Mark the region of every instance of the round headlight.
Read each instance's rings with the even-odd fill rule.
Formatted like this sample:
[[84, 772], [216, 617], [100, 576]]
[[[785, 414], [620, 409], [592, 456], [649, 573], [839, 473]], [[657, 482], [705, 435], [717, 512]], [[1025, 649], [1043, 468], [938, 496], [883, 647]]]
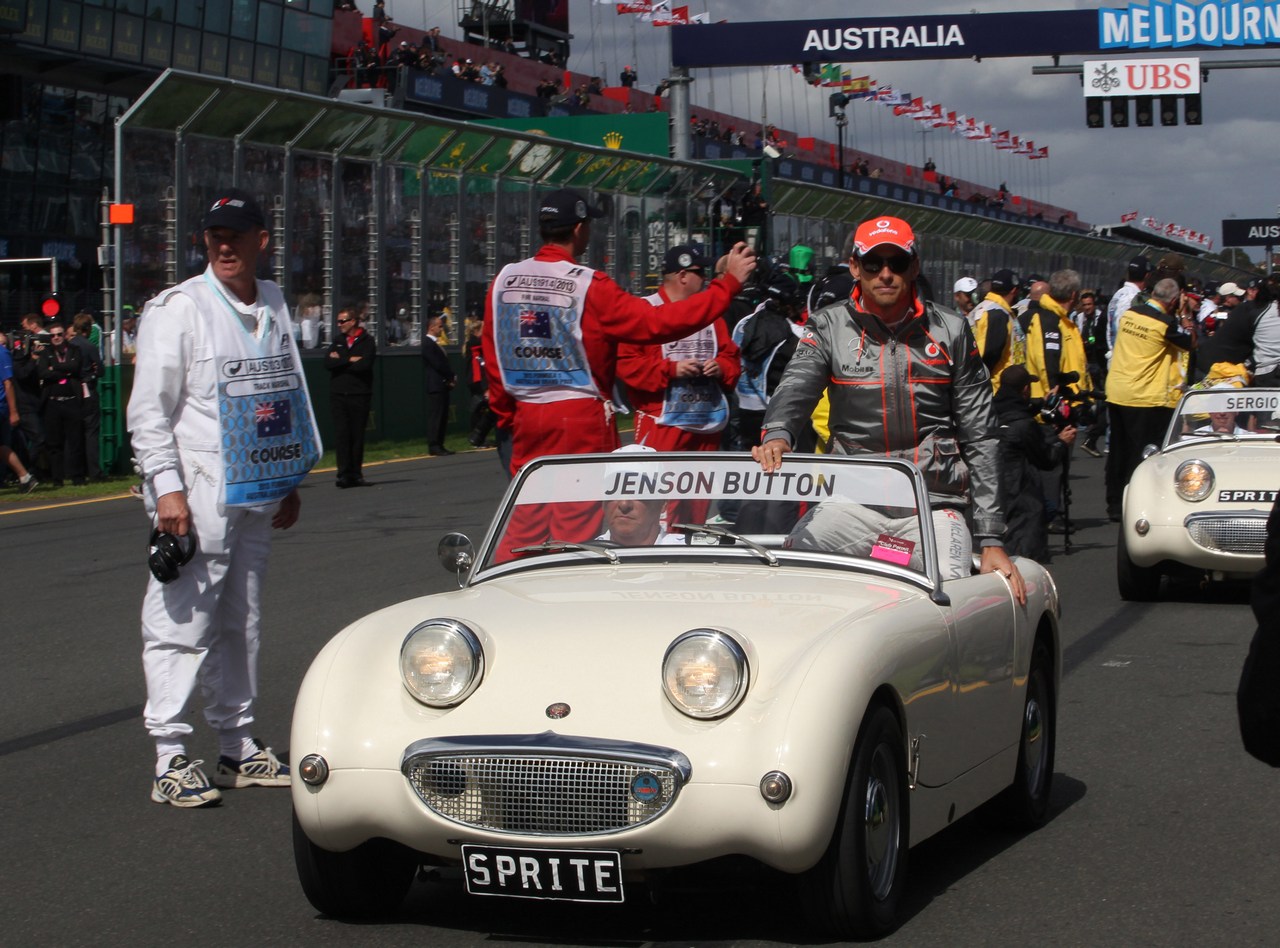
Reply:
[[416, 699], [433, 707], [451, 707], [465, 700], [480, 682], [483, 672], [483, 652], [478, 638], [474, 632], [460, 622], [450, 619], [434, 619], [423, 623], [414, 628], [406, 638], [400, 650], [400, 669], [405, 686]]
[[1214, 472], [1206, 462], [1196, 459], [1183, 461], [1177, 468], [1175, 474], [1175, 489], [1179, 497], [1190, 502], [1197, 502], [1206, 498], [1212, 491], [1215, 481]]
[[663, 663], [663, 683], [666, 696], [679, 711], [694, 718], [707, 719], [723, 716], [733, 710], [745, 695], [749, 678], [749, 671], [745, 652], [740, 644], [726, 633], [710, 629], [698, 629], [684, 633], [673, 642], [666, 652]]

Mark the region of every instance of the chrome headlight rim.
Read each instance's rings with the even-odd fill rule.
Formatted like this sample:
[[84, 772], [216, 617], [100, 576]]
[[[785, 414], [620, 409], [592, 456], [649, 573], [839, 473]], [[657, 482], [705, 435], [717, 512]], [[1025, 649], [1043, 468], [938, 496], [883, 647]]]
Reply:
[[[484, 652], [479, 636], [465, 623], [455, 618], [441, 617], [426, 620], [415, 625], [405, 637], [399, 651], [399, 667], [402, 683], [410, 695], [417, 701], [429, 707], [443, 709], [457, 706], [472, 695], [483, 679], [485, 670]], [[451, 692], [447, 697], [433, 697], [418, 690], [410, 682], [409, 674], [405, 664], [407, 651], [416, 636], [428, 629], [439, 629], [455, 637], [463, 645], [470, 662], [470, 676], [464, 686]]]
[[[1196, 503], [1202, 501], [1211, 495], [1216, 482], [1216, 476], [1211, 465], [1202, 459], [1198, 458], [1192, 458], [1183, 461], [1176, 467], [1173, 480], [1175, 491], [1180, 498], [1187, 502]], [[1194, 468], [1200, 468], [1199, 476], [1200, 484], [1198, 488], [1188, 488], [1185, 483], [1186, 478], [1192, 476]]]
[[[663, 692], [670, 704], [680, 713], [697, 720], [714, 720], [726, 717], [739, 707], [748, 691], [750, 682], [750, 665], [744, 645], [732, 634], [722, 629], [698, 628], [686, 631], [675, 638], [665, 651], [662, 666], [662, 680]], [[737, 683], [730, 693], [713, 708], [698, 708], [681, 701], [669, 685], [670, 665], [673, 656], [680, 648], [693, 639], [706, 640], [711, 646], [724, 650], [736, 668]]]

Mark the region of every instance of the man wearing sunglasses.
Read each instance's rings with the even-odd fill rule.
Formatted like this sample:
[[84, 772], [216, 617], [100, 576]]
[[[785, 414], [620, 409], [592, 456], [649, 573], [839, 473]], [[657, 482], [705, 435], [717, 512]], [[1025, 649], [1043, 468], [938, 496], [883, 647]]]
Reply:
[[1001, 544], [1006, 525], [998, 493], [997, 440], [990, 379], [965, 318], [938, 310], [915, 291], [920, 265], [914, 234], [906, 221], [886, 216], [864, 222], [855, 231], [850, 269], [856, 281], [851, 297], [812, 314], [796, 351], [770, 401], [765, 418], [761, 444], [752, 453], [767, 473], [777, 470], [810, 421], [811, 412], [825, 389], [829, 391], [832, 451], [846, 454], [871, 453], [907, 459], [920, 466], [928, 486], [943, 578], [958, 578], [971, 573], [974, 540], [981, 548], [981, 572], [998, 572], [1008, 581], [1018, 602], [1026, 602], [1023, 581]]

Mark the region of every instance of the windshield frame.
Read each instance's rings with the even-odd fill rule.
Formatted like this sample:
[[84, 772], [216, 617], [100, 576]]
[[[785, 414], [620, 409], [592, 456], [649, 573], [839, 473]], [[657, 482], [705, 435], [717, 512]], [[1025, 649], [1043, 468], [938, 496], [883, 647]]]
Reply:
[[[1259, 442], [1275, 441], [1280, 433], [1280, 388], [1224, 388], [1186, 392], [1175, 408], [1161, 445], [1161, 451], [1180, 448], [1187, 445], [1226, 440]], [[1233, 411], [1244, 413], [1260, 411], [1272, 413], [1273, 430], [1261, 431], [1243, 431], [1239, 433], [1183, 431], [1184, 422], [1197, 415], [1207, 416], [1215, 407], [1220, 411]]]
[[[511, 482], [477, 551], [475, 565], [464, 585], [478, 585], [499, 577], [541, 569], [573, 567], [615, 569], [629, 564], [699, 566], [745, 565], [772, 568], [759, 552], [746, 545], [712, 543], [670, 544], [633, 547], [611, 546], [620, 563], [595, 551], [573, 548], [502, 561], [497, 556], [499, 543], [519, 498], [533, 496], [533, 503], [546, 503], [548, 486], [576, 477], [602, 483], [608, 472], [626, 468], [662, 470], [760, 473], [760, 466], [746, 452], [625, 452], [609, 454], [546, 456], [528, 464]], [[936, 601], [944, 601], [940, 566], [930, 512], [927, 487], [920, 469], [904, 460], [871, 456], [815, 455], [794, 454], [785, 458], [780, 474], [825, 471], [846, 478], [845, 482], [889, 484], [895, 498], [910, 496], [916, 512], [914, 519], [919, 531], [923, 569], [838, 552], [782, 548], [783, 534], [751, 534], [751, 538], [767, 545], [780, 567], [803, 566], [852, 570], [908, 583], [928, 593]]]

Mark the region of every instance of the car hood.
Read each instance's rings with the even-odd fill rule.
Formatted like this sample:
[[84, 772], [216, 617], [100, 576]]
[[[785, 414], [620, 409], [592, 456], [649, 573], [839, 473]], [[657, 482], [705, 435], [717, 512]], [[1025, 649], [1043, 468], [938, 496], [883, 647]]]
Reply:
[[[316, 660], [299, 700], [318, 701], [317, 742], [344, 745], [352, 766], [397, 766], [400, 752], [413, 740], [446, 735], [536, 734], [547, 730], [621, 740], [657, 742], [688, 749], [717, 731], [719, 743], [733, 736], [754, 743], [771, 732], [780, 735], [799, 700], [822, 701], [827, 713], [839, 713], [838, 705], [866, 706], [860, 688], [894, 674], [887, 666], [909, 660], [918, 636], [921, 661], [939, 624], [938, 607], [920, 591], [891, 579], [826, 569], [602, 566], [539, 569], [495, 579], [472, 588], [406, 601], [365, 617], [339, 634]], [[745, 646], [752, 677], [747, 697], [735, 713], [718, 721], [695, 721], [677, 712], [662, 695], [661, 670], [666, 649], [680, 633], [705, 626], [730, 632]], [[406, 636], [419, 622], [445, 617], [463, 621], [479, 636], [486, 656], [483, 682], [465, 702], [452, 709], [429, 709], [412, 698], [400, 682], [399, 650]], [[551, 721], [547, 710], [552, 703], [569, 705], [569, 716]]]

